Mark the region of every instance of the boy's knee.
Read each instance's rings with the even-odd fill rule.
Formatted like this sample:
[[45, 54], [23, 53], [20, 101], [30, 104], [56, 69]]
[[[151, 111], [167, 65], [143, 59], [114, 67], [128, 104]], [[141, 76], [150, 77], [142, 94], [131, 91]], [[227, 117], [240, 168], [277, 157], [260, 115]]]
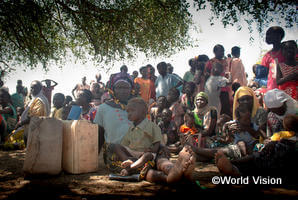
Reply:
[[154, 157], [152, 153], [148, 152], [145, 152], [143, 155], [144, 159], [149, 160], [153, 160]]

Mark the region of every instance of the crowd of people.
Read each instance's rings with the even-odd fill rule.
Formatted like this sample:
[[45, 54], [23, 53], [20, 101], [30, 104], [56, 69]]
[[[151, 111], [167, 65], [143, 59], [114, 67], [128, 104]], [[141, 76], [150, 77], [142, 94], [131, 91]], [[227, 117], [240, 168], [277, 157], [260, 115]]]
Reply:
[[[111, 75], [109, 80], [106, 84], [101, 81], [101, 74], [95, 74], [95, 79], [88, 84], [84, 76], [71, 92], [73, 96], [66, 96], [61, 93], [55, 93], [52, 99], [52, 92], [58, 83], [48, 79], [41, 81], [36, 80], [32, 81], [29, 93], [27, 88], [23, 86], [21, 80], [17, 80], [16, 93], [11, 95], [5, 87], [0, 88], [0, 123], [1, 143], [5, 143], [17, 133], [22, 133], [17, 142], [24, 141], [25, 146], [31, 116], [48, 116], [63, 120], [73, 119], [69, 113], [79, 112], [78, 119], [87, 120], [99, 126], [99, 151], [103, 151], [104, 161], [109, 170], [125, 176], [138, 172], [143, 179], [153, 182], [164, 182], [171, 183], [179, 181], [183, 178], [190, 179], [196, 161], [209, 162], [214, 159], [217, 166], [222, 173], [232, 175], [255, 174], [282, 175], [290, 169], [295, 169], [291, 160], [297, 157], [296, 135], [298, 131], [296, 124], [298, 120], [298, 69], [296, 61], [297, 45], [295, 41], [282, 41], [285, 34], [283, 28], [275, 26], [268, 29], [266, 33], [266, 42], [273, 45], [272, 49], [264, 55], [261, 63], [251, 66], [255, 76], [252, 80], [247, 80], [247, 75], [240, 57], [240, 47], [233, 47], [230, 54], [226, 57], [224, 47], [219, 44], [213, 47], [214, 57], [210, 59], [207, 55], [200, 55], [189, 60], [190, 70], [186, 72], [182, 78], [173, 72], [174, 68], [170, 63], [162, 62], [158, 63], [156, 67], [159, 75], [155, 75], [155, 68], [150, 64], [140, 67], [139, 71], [134, 71], [131, 76], [126, 65], [121, 66], [120, 72]], [[170, 152], [178, 154], [178, 159], [176, 163], [170, 162]]]

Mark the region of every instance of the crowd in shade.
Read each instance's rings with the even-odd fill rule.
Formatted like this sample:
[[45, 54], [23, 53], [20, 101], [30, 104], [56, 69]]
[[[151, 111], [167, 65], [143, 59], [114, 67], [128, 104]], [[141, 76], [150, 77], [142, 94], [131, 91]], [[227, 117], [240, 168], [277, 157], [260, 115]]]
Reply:
[[[17, 80], [16, 93], [11, 95], [1, 80], [0, 97], [0, 130], [2, 149], [11, 142], [7, 138], [14, 137], [14, 148], [25, 148], [28, 134], [28, 128], [31, 118], [46, 116], [64, 120], [76, 119], [87, 120], [99, 126], [99, 151], [103, 151], [104, 163], [110, 171], [125, 176], [138, 173], [142, 179], [152, 182], [160, 182], [173, 183], [185, 179], [192, 179], [192, 172], [196, 161], [207, 162], [214, 162], [222, 173], [228, 175], [256, 175], [287, 176], [289, 172], [293, 172], [298, 167], [291, 161], [297, 158], [297, 151], [296, 138], [298, 130], [298, 86], [297, 43], [293, 41], [283, 41], [285, 33], [282, 27], [275, 26], [269, 28], [266, 33], [266, 43], [272, 45], [272, 49], [265, 54], [261, 62], [252, 66], [254, 76], [251, 80], [247, 80], [247, 75], [240, 56], [240, 47], [234, 46], [226, 57], [224, 45], [218, 44], [213, 47], [214, 56], [210, 57], [202, 54], [188, 60], [189, 70], [181, 77], [174, 73], [175, 67], [170, 63], [162, 61], [155, 67], [150, 64], [140, 66], [139, 71], [128, 72], [130, 66], [122, 65], [118, 73], [112, 74], [107, 83], [101, 82], [101, 74], [95, 74], [95, 80], [87, 81], [85, 76], [71, 91], [72, 96], [66, 96], [61, 93], [53, 93], [57, 84], [54, 80], [33, 80], [29, 88], [23, 86], [22, 80]], [[178, 159], [176, 163], [171, 162], [169, 157], [173, 154], [178, 154]]]

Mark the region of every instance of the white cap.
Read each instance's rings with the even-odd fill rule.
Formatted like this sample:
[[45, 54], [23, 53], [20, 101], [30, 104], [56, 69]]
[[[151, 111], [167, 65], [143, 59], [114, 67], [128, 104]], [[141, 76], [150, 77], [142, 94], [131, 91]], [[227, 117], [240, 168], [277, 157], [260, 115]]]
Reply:
[[265, 93], [264, 100], [265, 103], [268, 108], [277, 108], [281, 107], [284, 103], [290, 99], [290, 96], [288, 95], [283, 91], [275, 88], [276, 89], [269, 90], [269, 91]]

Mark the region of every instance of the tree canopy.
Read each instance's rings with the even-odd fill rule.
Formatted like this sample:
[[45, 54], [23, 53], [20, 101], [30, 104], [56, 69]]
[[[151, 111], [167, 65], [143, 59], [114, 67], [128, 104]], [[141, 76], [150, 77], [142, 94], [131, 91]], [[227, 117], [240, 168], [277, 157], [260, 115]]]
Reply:
[[190, 5], [196, 6], [198, 12], [210, 4], [212, 13], [211, 22], [216, 18], [220, 19], [224, 26], [237, 24], [238, 29], [242, 29], [241, 22], [242, 17], [251, 27], [253, 21], [257, 23], [259, 31], [277, 17], [286, 22], [286, 26], [290, 27], [297, 23], [296, 14], [296, 6], [294, 1], [283, 1], [267, 0], [251, 1], [229, 0], [218, 1], [210, 0], [194, 0], [190, 1], [182, 0], [87, 0], [1, 0], [0, 5], [0, 66], [4, 65], [8, 70], [21, 63], [33, 68], [38, 64], [42, 64], [46, 71], [49, 64], [53, 62], [56, 64], [65, 61], [71, 53], [78, 59], [85, 60], [91, 58], [99, 63], [103, 62], [107, 63], [136, 57], [138, 52], [143, 52], [147, 56], [169, 56], [192, 45], [193, 41], [189, 34], [192, 24], [192, 16], [189, 10]]

